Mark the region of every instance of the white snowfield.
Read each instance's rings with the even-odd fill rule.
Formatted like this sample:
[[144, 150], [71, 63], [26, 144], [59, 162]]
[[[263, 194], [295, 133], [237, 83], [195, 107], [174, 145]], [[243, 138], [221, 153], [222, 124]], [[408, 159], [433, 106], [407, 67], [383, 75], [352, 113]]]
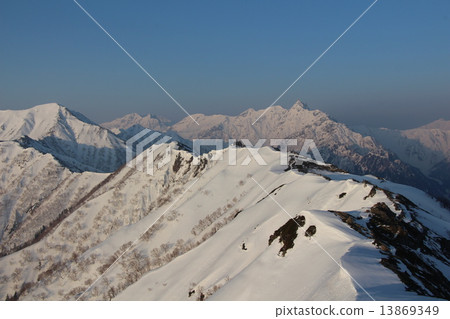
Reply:
[[[407, 212], [403, 218], [408, 223], [417, 220], [430, 229], [429, 237], [449, 237], [450, 213], [421, 191], [368, 176], [363, 177], [316, 168], [305, 173], [279, 164], [280, 153], [266, 146], [259, 152], [268, 165], [259, 167], [253, 159], [248, 166], [239, 165], [250, 155], [247, 149], [237, 149], [237, 166], [228, 165], [229, 148], [223, 151], [224, 161], [211, 161], [212, 152], [203, 156], [199, 166], [193, 165], [191, 153], [173, 149], [170, 164], [157, 169], [153, 176], [126, 166], [111, 174], [82, 173], [78, 178], [90, 183], [89, 197], [84, 196], [67, 216], [43, 238], [22, 250], [0, 258], [0, 300], [17, 293], [20, 300], [274, 300], [421, 300], [430, 298], [405, 289], [405, 285], [394, 272], [379, 263], [388, 254], [396, 254], [392, 246], [383, 251], [372, 244], [373, 240], [355, 231], [330, 210], [344, 212], [354, 217], [363, 226], [370, 218], [370, 209], [378, 203], [385, 203], [398, 217], [402, 213], [386, 193], [363, 180], [406, 196], [419, 206], [414, 214]], [[296, 231], [298, 235], [284, 257], [279, 252], [282, 245], [277, 237], [269, 246], [269, 237], [296, 215], [305, 216], [305, 225]], [[449, 265], [431, 256], [423, 258], [449, 279]], [[398, 265], [427, 295], [433, 295], [399, 259]], [[305, 230], [314, 224], [317, 231], [311, 238], [305, 236]], [[166, 150], [161, 146], [156, 157]]]

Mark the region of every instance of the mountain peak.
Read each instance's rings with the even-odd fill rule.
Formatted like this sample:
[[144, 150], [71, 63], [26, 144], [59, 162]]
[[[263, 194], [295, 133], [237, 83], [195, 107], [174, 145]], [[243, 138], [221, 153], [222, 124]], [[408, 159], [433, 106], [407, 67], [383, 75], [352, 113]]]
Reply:
[[291, 108], [292, 109], [301, 109], [310, 110], [308, 106], [302, 102], [300, 101], [302, 100], [298, 99]]
[[112, 172], [124, 163], [124, 143], [117, 137], [105, 129], [97, 125], [80, 113], [71, 110], [57, 103], [47, 103], [23, 110], [10, 110], [0, 111], [0, 140], [7, 141], [21, 140], [24, 136], [36, 142], [32, 146], [41, 152], [50, 153], [68, 168], [81, 171], [88, 170], [103, 172]]

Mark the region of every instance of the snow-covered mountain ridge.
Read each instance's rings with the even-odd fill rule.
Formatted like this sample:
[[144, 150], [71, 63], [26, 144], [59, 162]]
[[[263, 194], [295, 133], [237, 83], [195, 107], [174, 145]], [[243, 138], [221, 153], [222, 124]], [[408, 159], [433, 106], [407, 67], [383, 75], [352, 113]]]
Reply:
[[[427, 299], [424, 295], [450, 299], [448, 288], [449, 266], [448, 243], [450, 220], [449, 212], [421, 191], [368, 176], [351, 175], [327, 165], [319, 165], [313, 161], [297, 161], [293, 157], [288, 167], [279, 164], [279, 153], [265, 146], [260, 152], [268, 165], [262, 167], [253, 161], [247, 166], [240, 165], [248, 155], [248, 149], [237, 148], [237, 166], [229, 166], [226, 161], [210, 161], [212, 153], [203, 155], [197, 167], [190, 152], [173, 149], [170, 163], [156, 171], [153, 176], [126, 166], [109, 175], [98, 184], [92, 183], [88, 196], [52, 227], [52, 231], [38, 241], [20, 251], [0, 258], [0, 293], [3, 298], [14, 296], [26, 300], [124, 299], [161, 300], [371, 300]], [[273, 235], [295, 215], [304, 216], [304, 226], [294, 229], [269, 242]], [[310, 240], [304, 231], [314, 225], [317, 231]], [[108, 272], [103, 273], [126, 248], [126, 253]], [[298, 276], [299, 268], [309, 276]], [[322, 249], [339, 262], [338, 266]], [[287, 243], [284, 256], [279, 253]], [[354, 280], [364, 287], [365, 293]], [[225, 159], [229, 150], [224, 149]]]

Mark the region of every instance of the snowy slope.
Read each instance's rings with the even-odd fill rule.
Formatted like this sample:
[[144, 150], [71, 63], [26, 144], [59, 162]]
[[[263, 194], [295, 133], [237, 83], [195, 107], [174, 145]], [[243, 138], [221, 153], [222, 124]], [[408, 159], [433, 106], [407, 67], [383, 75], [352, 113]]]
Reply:
[[[174, 131], [169, 131], [161, 132], [157, 130], [151, 130], [153, 134], [155, 132], [162, 134], [156, 139], [146, 144], [146, 148], [150, 147], [154, 142], [158, 142], [162, 137], [166, 136], [170, 137], [170, 142], [177, 142], [181, 146], [189, 150], [192, 150], [192, 144], [193, 144], [191, 140], [185, 139], [180, 136]], [[125, 141], [129, 139], [143, 131], [144, 130], [149, 128], [145, 127], [138, 124], [134, 124], [136, 125], [131, 126], [126, 129], [119, 129], [117, 135], [121, 140]], [[141, 140], [139, 139], [136, 143]]]
[[0, 254], [5, 254], [17, 250], [35, 239], [37, 234], [39, 234], [55, 220], [63, 210], [72, 205], [89, 191], [92, 185], [98, 183], [107, 176], [88, 172], [82, 174], [78, 173], [73, 173], [68, 169], [64, 167], [50, 154], [44, 154], [33, 148], [24, 148], [17, 142], [0, 142], [0, 191]]
[[[247, 166], [240, 165], [250, 153], [245, 149], [237, 149], [238, 165], [227, 165], [228, 149], [224, 151], [224, 161], [211, 161], [214, 152], [203, 156], [199, 166], [193, 164], [191, 154], [182, 150], [172, 150], [171, 163], [158, 169], [153, 176], [125, 166], [110, 175], [101, 183], [47, 236], [19, 252], [0, 258], [0, 297], [16, 293], [19, 299], [29, 300], [42, 299], [97, 299], [192, 300], [201, 299], [234, 300], [267, 299], [299, 300], [366, 300], [372, 297], [378, 300], [405, 299], [423, 299], [421, 295], [449, 298], [448, 283], [449, 272], [448, 247], [449, 212], [419, 190], [383, 181], [370, 176], [361, 177], [340, 172], [329, 166], [320, 166], [311, 161], [297, 166], [293, 161], [289, 167], [279, 165], [279, 153], [267, 147], [260, 151], [268, 166], [259, 166], [253, 161]], [[297, 236], [283, 258], [279, 253], [282, 244], [276, 239], [269, 246], [269, 238], [291, 219], [289, 215], [305, 217], [305, 226], [283, 235], [283, 243], [296, 232]], [[406, 249], [425, 270], [425, 279], [403, 253]], [[304, 236], [306, 228], [312, 225], [317, 226], [317, 233], [310, 239]], [[402, 193], [416, 203], [416, 207], [394, 193]], [[112, 262], [125, 251], [124, 255], [116, 264]], [[111, 266], [103, 278], [95, 281]], [[381, 189], [386, 184], [391, 192]], [[141, 235], [141, 239], [130, 246]]]
[[[341, 173], [337, 174], [336, 180], [327, 181], [316, 175], [300, 175], [290, 172], [281, 175], [277, 163], [271, 162], [271, 173], [256, 172], [252, 177], [261, 182], [268, 191], [277, 190], [273, 193], [274, 201], [263, 192], [257, 200], [243, 204], [248, 206], [229, 224], [224, 227], [206, 242], [167, 265], [154, 270], [119, 295], [117, 299], [137, 300], [194, 300], [202, 293], [214, 300], [369, 300], [373, 297], [378, 300], [410, 300], [418, 297], [404, 291], [404, 287], [395, 275], [378, 263], [383, 255], [376, 251], [369, 240], [348, 228], [329, 211], [332, 207], [361, 216], [363, 220], [368, 219], [367, 208], [382, 200], [392, 205], [385, 194], [377, 192], [371, 199], [366, 198], [370, 188]], [[300, 214], [306, 217], [304, 229], [313, 224], [319, 229], [314, 240], [305, 239], [301, 230], [293, 248], [284, 258], [277, 255], [281, 245], [268, 246], [267, 241], [274, 230], [289, 220], [288, 211], [292, 216]], [[415, 190], [415, 194], [423, 197], [425, 207], [436, 210], [437, 214], [443, 211], [426, 195]], [[208, 189], [215, 189], [214, 184], [227, 185], [230, 181], [218, 179], [208, 183]], [[448, 238], [448, 231], [443, 227], [437, 230]], [[352, 277], [367, 290], [370, 296], [350, 278]], [[403, 189], [400, 185], [390, 184], [391, 189]], [[450, 216], [446, 213], [444, 223], [448, 226]], [[447, 278], [449, 274], [448, 263], [444, 268]], [[340, 200], [339, 195], [345, 192], [346, 196]], [[368, 176], [363, 178], [373, 181], [378, 181]], [[247, 250], [242, 250], [242, 242], [246, 245]], [[340, 269], [335, 260], [345, 268]], [[188, 291], [196, 293], [189, 297]]]
[[55, 103], [36, 106], [26, 110], [15, 111], [5, 110], [0, 111], [0, 140], [7, 141], [20, 140], [23, 136], [32, 139], [26, 142], [27, 146], [31, 144], [42, 152], [50, 153], [71, 169], [80, 171], [89, 170], [99, 172], [112, 172], [125, 162], [125, 147], [123, 142], [108, 130], [97, 125], [81, 115]]

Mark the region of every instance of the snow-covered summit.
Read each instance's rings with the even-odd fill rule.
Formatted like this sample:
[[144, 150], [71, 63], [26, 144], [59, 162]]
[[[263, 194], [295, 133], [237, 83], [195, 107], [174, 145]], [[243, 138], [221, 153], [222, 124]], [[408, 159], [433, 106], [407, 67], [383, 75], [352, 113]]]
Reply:
[[15, 140], [26, 135], [34, 139], [39, 139], [51, 133], [55, 126], [60, 112], [64, 113], [65, 108], [55, 103], [39, 105], [25, 110], [0, 110], [0, 119], [1, 123], [0, 130], [0, 139], [5, 140]]
[[123, 164], [125, 151], [123, 141], [108, 130], [97, 125], [79, 113], [71, 111], [65, 107], [55, 103], [50, 103], [36, 106], [25, 110], [0, 110], [0, 140], [7, 141], [21, 140], [26, 137], [37, 142], [32, 145], [40, 150], [39, 151], [52, 154], [59, 160], [67, 164], [67, 157], [80, 162], [80, 167], [72, 164], [69, 168], [78, 170], [113, 171]]
[[291, 108], [292, 109], [304, 109], [309, 110], [311, 109], [307, 106], [308, 105], [304, 103], [299, 99], [298, 99]]

